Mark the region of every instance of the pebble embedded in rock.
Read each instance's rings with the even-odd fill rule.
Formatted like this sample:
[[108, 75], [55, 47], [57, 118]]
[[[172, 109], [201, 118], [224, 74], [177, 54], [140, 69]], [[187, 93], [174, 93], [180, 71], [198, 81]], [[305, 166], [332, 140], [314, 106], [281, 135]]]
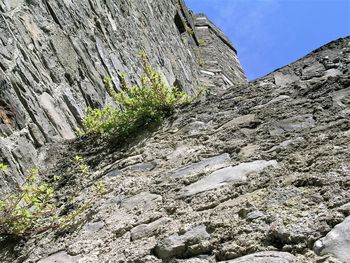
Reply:
[[162, 196], [154, 194], [152, 194], [148, 192], [143, 192], [131, 197], [129, 197], [121, 201], [121, 207], [122, 207], [128, 210], [139, 209], [145, 210], [149, 210], [157, 206], [158, 203], [162, 202]]
[[218, 263], [293, 263], [295, 257], [291, 254], [286, 252], [266, 251], [267, 252], [260, 252], [248, 255], [231, 260], [227, 261], [222, 261]]
[[[187, 247], [191, 245], [198, 244], [201, 242], [210, 238], [210, 236], [206, 230], [206, 228], [204, 225], [200, 225], [193, 228], [182, 235], [174, 234], [170, 236], [165, 238], [159, 242], [155, 248], [155, 252], [158, 257], [162, 259], [168, 259], [174, 257], [180, 256], [186, 253]], [[190, 256], [195, 256], [194, 254]]]
[[335, 257], [345, 261], [350, 261], [350, 216], [348, 216], [343, 222], [337, 225], [324, 237], [315, 242], [314, 246], [314, 250], [317, 254], [321, 255], [330, 254], [334, 255]]
[[172, 220], [169, 218], [161, 218], [157, 220], [148, 224], [142, 224], [135, 227], [130, 231], [131, 240], [135, 240], [150, 236], [150, 235], [155, 234], [155, 233], [158, 229], [166, 224]]
[[38, 261], [37, 263], [78, 263], [80, 258], [80, 256], [71, 256], [64, 251], [62, 251], [57, 253], [56, 253], [49, 256], [45, 258]]

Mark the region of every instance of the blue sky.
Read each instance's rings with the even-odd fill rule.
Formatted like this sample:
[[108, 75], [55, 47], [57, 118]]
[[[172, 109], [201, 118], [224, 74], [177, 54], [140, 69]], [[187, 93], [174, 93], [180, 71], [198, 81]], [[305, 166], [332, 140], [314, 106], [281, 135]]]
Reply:
[[249, 80], [265, 75], [302, 57], [317, 48], [333, 40], [350, 35], [350, 0], [185, 0], [189, 8], [196, 13], [204, 13], [232, 40], [238, 51], [238, 56]]

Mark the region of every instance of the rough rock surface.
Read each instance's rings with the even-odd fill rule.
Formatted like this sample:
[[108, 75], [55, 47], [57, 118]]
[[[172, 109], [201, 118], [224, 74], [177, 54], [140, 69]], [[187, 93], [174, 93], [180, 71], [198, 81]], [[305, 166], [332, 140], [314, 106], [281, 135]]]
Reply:
[[[83, 155], [93, 171], [88, 178], [79, 178], [81, 187], [77, 203], [94, 195], [93, 181], [104, 180], [110, 191], [102, 197], [96, 197], [92, 207], [86, 213], [86, 219], [72, 232], [58, 235], [52, 232], [44, 233], [33, 237], [25, 243], [3, 249], [4, 262], [30, 262], [49, 259], [53, 256], [75, 257], [80, 262], [216, 262], [234, 260], [230, 262], [253, 262], [257, 260], [274, 262], [347, 262], [347, 232], [341, 230], [348, 225], [344, 220], [350, 213], [349, 201], [350, 159], [348, 152], [350, 147], [349, 92], [350, 38], [344, 38], [330, 43], [316, 50], [304, 58], [267, 76], [243, 85], [236, 85], [224, 90], [216, 90], [179, 111], [154, 132], [145, 132], [126, 145], [114, 147], [102, 138], [87, 138], [46, 146], [45, 165], [49, 177], [55, 174], [70, 176], [73, 156], [77, 154]], [[72, 189], [76, 190], [73, 178], [69, 184], [63, 184], [58, 193], [63, 197], [69, 195]], [[317, 74], [306, 70], [317, 65]], [[340, 72], [337, 76], [329, 75], [330, 70]], [[189, 190], [198, 189], [190, 194], [184, 194]], [[343, 246], [337, 246], [336, 242], [342, 242]]]
[[[42, 86], [25, 83], [19, 93], [24, 96], [19, 104], [12, 88], [5, 89], [5, 98], [14, 102], [1, 102], [2, 122], [2, 156], [11, 163], [11, 168], [0, 182], [2, 187], [20, 180], [21, 162], [38, 165], [48, 180], [55, 175], [60, 175], [57, 200], [63, 204], [74, 191], [76, 195], [71, 210], [86, 200], [92, 200], [91, 207], [85, 211], [76, 226], [64, 233], [51, 231], [35, 235], [20, 243], [0, 243], [0, 257], [2, 262], [85, 262], [128, 262], [133, 263], [188, 262], [306, 262], [346, 262], [348, 249], [347, 218], [350, 214], [350, 118], [350, 37], [331, 42], [301, 59], [262, 78], [247, 83], [237, 70], [233, 76], [237, 81], [230, 86], [210, 88], [208, 96], [199, 97], [190, 105], [181, 109], [154, 131], [144, 131], [124, 145], [114, 144], [102, 138], [83, 138], [48, 144], [46, 133], [34, 129], [29, 133], [29, 127], [37, 127], [30, 107], [40, 113], [46, 107], [44, 120], [66, 116], [51, 110], [60, 108], [57, 97], [61, 87], [73, 90], [79, 81], [75, 79], [69, 84], [69, 79], [46, 86], [36, 70], [24, 69], [32, 63], [20, 63], [27, 53], [20, 51], [20, 47], [30, 50], [31, 43], [8, 49], [17, 52], [10, 65], [19, 64], [15, 74], [4, 66], [0, 67], [6, 78], [39, 78], [46, 91], [35, 93], [33, 89]], [[10, 23], [25, 23], [26, 19], [15, 19], [22, 14], [35, 14], [36, 8], [44, 8], [42, 14], [33, 17], [43, 19], [41, 25], [45, 25], [45, 16], [50, 13], [57, 29], [91, 26], [91, 20], [96, 31], [112, 30], [115, 24], [124, 33], [123, 19], [134, 19], [140, 8], [154, 19], [161, 13], [166, 17], [160, 31], [165, 33], [169, 20], [179, 26], [178, 17], [191, 21], [189, 12], [175, 14], [183, 4], [167, 1], [143, 1], [139, 7], [134, 1], [119, 2], [90, 0], [87, 13], [78, 20], [71, 18], [82, 13], [74, 12], [68, 17], [65, 10], [85, 10], [79, 1], [18, 1], [1, 2], [2, 28], [18, 29]], [[154, 58], [174, 58], [185, 65], [194, 65], [187, 88], [192, 90], [191, 82], [201, 79], [220, 86], [220, 74], [226, 74], [226, 68], [206, 79], [200, 75], [201, 66], [196, 61], [173, 54], [165, 46], [164, 53], [150, 52]], [[52, 72], [52, 77], [66, 72], [51, 48], [56, 49], [42, 39], [40, 46], [44, 47], [51, 63], [58, 62], [51, 69], [43, 70], [43, 75]], [[215, 35], [232, 51], [232, 47], [205, 18], [188, 23], [199, 30], [211, 32], [209, 40]], [[87, 177], [74, 172], [73, 156], [82, 155], [91, 168], [91, 172]], [[15, 128], [8, 125], [13, 118], [10, 105], [29, 105], [26, 100], [35, 103], [23, 111], [23, 120], [17, 115]], [[88, 77], [98, 83], [107, 70], [100, 58], [92, 63], [99, 77]], [[72, 39], [92, 44], [87, 29], [72, 33]], [[98, 99], [105, 93], [99, 83], [90, 84], [91, 91], [102, 94], [89, 96], [99, 104], [105, 104]], [[99, 180], [104, 181], [109, 192], [98, 196], [93, 184]], [[136, 62], [125, 53], [127, 71], [134, 72], [139, 71]], [[175, 46], [177, 37], [183, 37], [191, 30], [173, 25]], [[102, 19], [101, 11], [118, 7], [119, 17], [112, 12]], [[96, 46], [97, 54], [90, 50], [89, 59], [96, 59], [100, 51]], [[162, 38], [156, 38], [150, 47], [157, 48]], [[55, 95], [56, 106], [50, 108], [52, 101], [47, 94]], [[104, 37], [104, 42], [117, 43], [112, 37]], [[191, 53], [191, 44], [187, 45], [183, 55]], [[71, 63], [79, 68], [83, 62], [81, 55], [78, 63]], [[32, 136], [42, 145], [39, 152]], [[119, 22], [103, 22], [111, 16]], [[163, 43], [173, 50], [169, 38]], [[81, 68], [82, 74], [90, 72], [89, 68]], [[135, 41], [130, 30], [130, 46]], [[62, 58], [65, 62], [75, 58], [70, 56]], [[73, 102], [81, 108], [88, 104]], [[11, 86], [18, 82], [6, 80]], [[55, 42], [63, 45], [67, 42], [63, 40]], [[78, 99], [86, 98], [86, 94], [76, 97]], [[185, 74], [174, 70], [171, 74]], [[121, 37], [108, 31], [110, 36]], [[136, 35], [141, 38], [142, 34], [137, 31]], [[43, 30], [44, 35], [52, 31]], [[228, 56], [235, 54], [227, 50]], [[210, 52], [208, 47], [202, 53]], [[43, 106], [38, 105], [41, 98]], [[39, 157], [32, 152], [41, 153]]]

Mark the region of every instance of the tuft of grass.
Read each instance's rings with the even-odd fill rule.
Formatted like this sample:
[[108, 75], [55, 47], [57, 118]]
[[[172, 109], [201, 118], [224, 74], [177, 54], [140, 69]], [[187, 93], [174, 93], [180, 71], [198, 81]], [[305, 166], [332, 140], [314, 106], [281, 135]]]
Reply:
[[196, 58], [197, 58], [199, 66], [201, 66], [201, 67], [205, 65], [205, 63], [206, 63], [201, 51], [201, 49], [197, 47], [197, 48], [194, 49]]
[[78, 155], [75, 155], [73, 160], [76, 165], [78, 166], [78, 170], [82, 175], [87, 176], [90, 174], [90, 168], [86, 161], [82, 156]]
[[199, 97], [205, 96], [209, 94], [209, 90], [208, 86], [202, 84], [197, 87], [196, 98], [201, 98]]
[[204, 39], [199, 39], [198, 42], [199, 46], [206, 46], [207, 45], [207, 41]]
[[185, 25], [185, 29], [188, 34], [192, 36], [194, 35], [194, 32], [192, 28], [186, 24]]

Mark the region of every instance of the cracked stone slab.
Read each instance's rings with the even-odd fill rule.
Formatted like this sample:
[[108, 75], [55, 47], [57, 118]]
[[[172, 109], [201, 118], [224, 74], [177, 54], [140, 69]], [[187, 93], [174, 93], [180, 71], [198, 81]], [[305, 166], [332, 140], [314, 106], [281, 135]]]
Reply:
[[79, 262], [80, 256], [72, 256], [68, 254], [68, 253], [64, 251], [60, 251], [60, 252], [53, 254], [48, 257], [45, 258], [38, 261], [38, 263], [75, 263]]
[[213, 259], [206, 255], [202, 255], [198, 257], [195, 257], [187, 259], [179, 259], [174, 262], [176, 263], [209, 263], [213, 262]]
[[85, 225], [85, 229], [87, 232], [93, 234], [91, 233], [95, 233], [97, 232], [104, 227], [104, 223], [101, 221], [97, 222], [92, 222]]
[[241, 184], [247, 182], [247, 175], [252, 172], [256, 172], [260, 171], [269, 166], [277, 166], [277, 161], [273, 160], [269, 161], [262, 160], [252, 161], [254, 162], [242, 163], [233, 167], [232, 166], [215, 171], [209, 175], [200, 180], [185, 187], [181, 195], [184, 196], [191, 196], [196, 194], [214, 189], [225, 185], [234, 183]]
[[205, 159], [199, 162], [189, 165], [188, 165], [177, 170], [170, 176], [175, 177], [184, 177], [203, 172], [208, 169], [213, 169], [218, 168], [226, 164], [230, 161], [230, 157], [228, 153], [225, 153], [220, 155]]
[[274, 74], [275, 84], [281, 86], [285, 86], [289, 84], [299, 80], [299, 77], [295, 75], [284, 74], [280, 72], [277, 72]]
[[314, 246], [314, 250], [317, 254], [322, 255], [330, 254], [334, 255], [337, 259], [345, 260], [346, 262], [350, 261], [350, 216], [348, 216], [343, 222], [337, 225], [324, 237], [315, 242]]
[[158, 257], [162, 259], [166, 259], [183, 255], [186, 251], [188, 246], [201, 243], [201, 242], [210, 238], [210, 233], [209, 235], [207, 231], [205, 225], [200, 225], [193, 228], [182, 235], [174, 234], [165, 238], [158, 242], [155, 248], [155, 252]]
[[273, 128], [269, 131], [272, 136], [276, 135], [280, 135], [284, 133], [284, 132], [297, 131], [315, 127], [315, 120], [314, 120], [312, 115], [311, 114], [307, 114], [305, 115], [301, 115], [290, 118], [285, 119], [280, 121], [273, 124]]
[[304, 69], [302, 71], [302, 75], [305, 76], [305, 75], [308, 76], [313, 76], [318, 73], [323, 73], [323, 72], [325, 69], [324, 65], [320, 63], [313, 63], [312, 65], [308, 66]]
[[142, 224], [135, 227], [130, 231], [131, 240], [135, 240], [150, 236], [156, 233], [158, 229], [159, 229], [166, 224], [172, 220], [169, 218], [161, 218], [157, 220], [148, 224]]
[[291, 254], [286, 252], [266, 251], [267, 252], [260, 252], [252, 254], [237, 258], [232, 260], [219, 262], [220, 263], [292, 263], [295, 257]]
[[134, 196], [124, 199], [121, 203], [121, 207], [122, 207], [128, 210], [140, 209], [145, 210], [150, 210], [155, 207], [156, 207], [158, 203], [162, 202], [162, 198], [160, 195], [152, 194], [148, 192], [143, 192]]
[[332, 96], [333, 102], [335, 106], [346, 107], [343, 103], [342, 100], [345, 98], [350, 97], [350, 87], [348, 88], [347, 88], [333, 92]]
[[148, 163], [140, 163], [129, 166], [124, 168], [123, 171], [125, 170], [126, 171], [141, 172], [150, 171], [155, 168], [156, 164], [152, 162]]
[[290, 96], [286, 95], [281, 95], [271, 100], [265, 104], [259, 105], [253, 108], [256, 109], [260, 109], [265, 107], [270, 106], [275, 103], [276, 103], [290, 99]]
[[247, 114], [249, 115], [245, 115], [237, 117], [231, 120], [218, 128], [218, 130], [224, 130], [231, 127], [242, 126], [254, 126], [254, 124], [259, 123], [259, 122], [255, 114]]

